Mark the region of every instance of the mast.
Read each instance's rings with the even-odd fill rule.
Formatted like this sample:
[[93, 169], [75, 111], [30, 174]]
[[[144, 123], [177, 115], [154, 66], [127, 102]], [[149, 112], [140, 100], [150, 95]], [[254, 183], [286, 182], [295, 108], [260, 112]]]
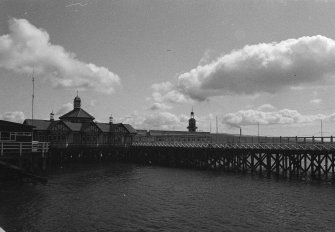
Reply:
[[212, 129], [211, 119], [210, 120], [210, 134]]
[[34, 90], [34, 69], [33, 67], [32, 80], [32, 127], [34, 124], [34, 97], [35, 99]]

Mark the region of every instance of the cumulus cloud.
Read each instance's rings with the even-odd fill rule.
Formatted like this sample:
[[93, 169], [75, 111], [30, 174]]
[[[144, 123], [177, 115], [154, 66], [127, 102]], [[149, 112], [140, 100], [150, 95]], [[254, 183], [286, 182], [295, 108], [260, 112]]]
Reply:
[[315, 104], [320, 104], [322, 101], [322, 99], [317, 98], [315, 99], [310, 100], [310, 103]]
[[169, 91], [173, 88], [173, 84], [172, 83], [167, 81], [168, 82], [156, 83], [151, 86], [153, 90], [157, 92], [162, 91]]
[[73, 109], [73, 104], [71, 103], [65, 103], [67, 104], [63, 104], [60, 109], [56, 112], [56, 115], [62, 115], [68, 112]]
[[106, 93], [112, 93], [116, 86], [120, 84], [120, 78], [105, 67], [100, 67], [91, 63], [85, 63], [77, 59], [75, 54], [68, 52], [61, 46], [51, 44], [49, 34], [43, 29], [37, 28], [25, 19], [16, 19], [9, 20], [9, 34], [0, 35], [0, 67], [14, 72], [26, 74], [32, 74], [34, 69], [36, 75], [50, 81], [54, 87], [65, 88], [75, 88], [81, 90], [91, 90], [100, 91]]
[[270, 104], [264, 104], [262, 105], [258, 107], [257, 106], [257, 110], [262, 111], [270, 111], [275, 109], [275, 107]]
[[152, 110], [162, 110], [171, 109], [171, 106], [167, 105], [163, 103], [161, 103], [155, 102], [157, 103], [153, 103], [150, 107], [149, 109]]
[[4, 114], [0, 115], [0, 119], [3, 120], [14, 122], [21, 123], [24, 121], [25, 117], [24, 113], [20, 111], [15, 111], [11, 112], [5, 112]]
[[186, 96], [178, 91], [170, 82], [165, 82], [161, 83], [153, 84], [152, 87], [154, 90], [153, 94], [152, 92], [152, 97], [154, 101], [159, 102], [178, 103], [190, 103], [191, 101], [191, 99]]
[[134, 128], [139, 129], [145, 129], [150, 130], [154, 129], [169, 130], [186, 130], [187, 124], [185, 124], [185, 115], [177, 115], [167, 112], [154, 112], [149, 114], [143, 113], [134, 112], [134, 113], [120, 120], [124, 122], [122, 123], [127, 123], [131, 124]]
[[323, 119], [324, 120], [334, 120], [334, 114], [328, 115], [321, 114], [309, 115], [303, 115], [296, 110], [284, 109], [277, 111], [266, 112], [258, 110], [249, 110], [243, 110], [233, 113], [229, 113], [223, 116], [222, 123], [229, 125], [235, 126], [239, 126], [254, 125], [259, 123], [264, 125], [281, 124], [308, 123]]
[[331, 80], [335, 73], [335, 40], [319, 35], [316, 36], [307, 36], [296, 39], [290, 39], [280, 42], [264, 43], [253, 45], [249, 45], [239, 50], [235, 50], [220, 57], [211, 63], [199, 66], [185, 73], [179, 75], [177, 84], [174, 89], [186, 97], [201, 101], [213, 96], [232, 94], [242, 94], [251, 95], [259, 93], [274, 93], [286, 88], [302, 88], [299, 86], [305, 86], [314, 84], [321, 85], [328, 82], [319, 80]]

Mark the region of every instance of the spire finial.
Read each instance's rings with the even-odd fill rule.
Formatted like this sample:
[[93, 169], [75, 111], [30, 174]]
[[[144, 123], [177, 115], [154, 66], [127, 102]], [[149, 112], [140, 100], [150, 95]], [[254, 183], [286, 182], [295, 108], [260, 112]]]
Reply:
[[77, 93], [77, 98], [78, 96], [78, 90], [76, 91]]

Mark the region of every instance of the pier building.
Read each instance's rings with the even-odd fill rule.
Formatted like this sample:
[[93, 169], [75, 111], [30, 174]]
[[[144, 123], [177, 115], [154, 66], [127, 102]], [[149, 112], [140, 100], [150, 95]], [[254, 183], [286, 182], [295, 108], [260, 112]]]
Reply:
[[157, 130], [137, 130], [137, 134], [134, 138], [134, 142], [149, 142], [153, 143], [158, 142], [181, 143], [190, 143], [194, 144], [199, 143], [211, 143], [212, 141], [211, 137], [210, 132], [196, 132], [197, 128], [196, 123], [195, 116], [192, 108], [191, 114], [188, 127], [187, 126], [188, 131], [179, 131]]
[[74, 99], [73, 106], [73, 110], [59, 117], [59, 120], [55, 120], [53, 112], [50, 115], [50, 120], [32, 119], [27, 119], [24, 121], [24, 125], [34, 126], [33, 135], [35, 140], [50, 142], [51, 147], [56, 148], [62, 148], [79, 146], [82, 147], [89, 146], [87, 147], [108, 146], [126, 146], [132, 144], [133, 138], [137, 131], [131, 126], [127, 124], [118, 123], [114, 123], [111, 116], [109, 123], [94, 122], [95, 118], [81, 107], [81, 98], [77, 95]]
[[0, 120], [0, 180], [29, 178], [29, 180], [36, 180], [44, 182], [46, 179], [35, 175], [32, 173], [39, 173], [44, 171], [46, 167], [46, 155], [48, 152], [49, 144], [44, 142], [33, 141], [33, 126], [23, 124]]

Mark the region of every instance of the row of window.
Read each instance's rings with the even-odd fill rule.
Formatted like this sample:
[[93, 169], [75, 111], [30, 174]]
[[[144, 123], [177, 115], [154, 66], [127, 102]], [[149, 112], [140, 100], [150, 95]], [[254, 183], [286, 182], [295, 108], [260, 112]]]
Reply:
[[32, 135], [32, 133], [30, 132], [0, 132], [0, 141], [16, 141], [17, 137], [31, 137]]
[[151, 141], [168, 142], [210, 142], [211, 140], [211, 138], [209, 137], [180, 137], [168, 136], [170, 137], [150, 136], [148, 137], [146, 136], [142, 137], [138, 137], [136, 138], [140, 141]]

